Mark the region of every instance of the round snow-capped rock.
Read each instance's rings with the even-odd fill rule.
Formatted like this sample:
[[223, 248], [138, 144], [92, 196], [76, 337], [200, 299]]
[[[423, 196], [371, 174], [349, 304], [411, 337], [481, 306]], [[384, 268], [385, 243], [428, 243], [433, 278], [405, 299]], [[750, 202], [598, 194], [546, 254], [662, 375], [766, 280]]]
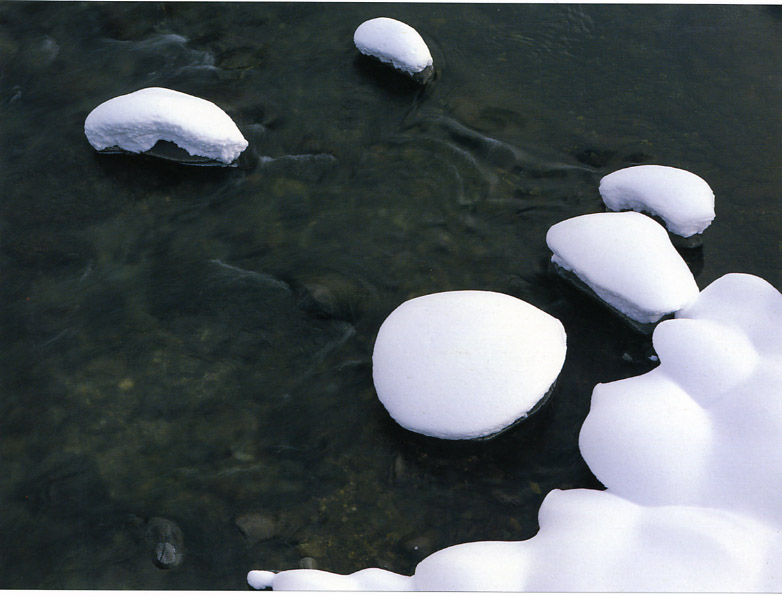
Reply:
[[564, 363], [566, 352], [566, 334], [560, 321], [535, 307], [512, 296], [488, 291], [464, 290], [431, 294], [408, 300], [395, 309], [380, 327], [373, 351], [373, 378], [378, 397], [393, 418], [403, 427], [422, 434], [447, 439], [466, 439], [487, 438], [500, 432], [531, 413], [540, 406], [551, 391]]
[[[151, 87], [110, 99], [93, 109], [85, 120], [85, 133], [90, 144], [98, 151], [124, 151], [132, 153], [148, 152], [159, 142], [172, 143], [195, 159], [191, 163], [201, 163], [200, 157], [227, 165], [231, 165], [248, 145], [235, 123], [225, 112], [212, 102], [170, 89]], [[178, 157], [177, 161], [188, 161]]]
[[707, 182], [692, 172], [667, 166], [655, 165], [641, 165], [622, 169], [609, 174], [601, 179], [599, 191], [607, 209], [614, 211], [631, 210], [644, 212], [661, 219], [670, 233], [681, 238], [690, 246], [700, 245], [700, 235], [711, 223], [715, 217], [714, 194]]
[[546, 241], [553, 254], [552, 261], [557, 273], [613, 308], [641, 331], [650, 332], [660, 319], [677, 311], [693, 302], [697, 298], [699, 290], [691, 272], [682, 258], [672, 245], [665, 229], [650, 217], [633, 211], [615, 213], [601, 213], [579, 216], [557, 223], [548, 230]]
[[422, 84], [427, 83], [434, 74], [433, 60], [428, 47], [420, 35], [415, 29], [404, 23], [397, 20], [385, 17], [379, 17], [364, 22], [356, 30], [354, 34], [354, 42], [359, 52], [385, 63]]

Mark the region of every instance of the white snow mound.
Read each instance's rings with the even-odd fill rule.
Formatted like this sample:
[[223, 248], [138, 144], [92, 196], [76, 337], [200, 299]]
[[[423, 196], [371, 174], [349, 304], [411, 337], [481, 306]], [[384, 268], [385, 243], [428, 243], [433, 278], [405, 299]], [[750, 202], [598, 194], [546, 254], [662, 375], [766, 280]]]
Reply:
[[232, 163], [248, 145], [235, 123], [225, 112], [212, 102], [170, 89], [151, 87], [110, 99], [93, 109], [85, 120], [85, 133], [90, 144], [98, 151], [115, 146], [133, 153], [148, 151], [160, 140], [172, 142], [192, 155], [209, 158], [228, 164]]
[[[782, 500], [777, 487], [782, 486], [782, 461], [780, 447], [782, 432], [782, 295], [761, 278], [745, 274], [725, 275], [704, 289], [696, 302], [656, 328], [652, 340], [661, 362], [659, 367], [642, 376], [594, 387], [590, 414], [582, 428], [579, 446], [591, 470], [611, 492], [645, 505], [684, 504], [743, 512], [782, 528]], [[610, 423], [613, 432], [604, 432]]]
[[715, 199], [713, 191], [705, 180], [691, 172], [673, 167], [657, 165], [641, 165], [622, 169], [609, 174], [600, 180], [599, 191], [607, 208], [613, 211], [631, 210], [642, 211], [661, 218], [670, 232], [685, 238], [701, 233], [710, 225], [715, 216]]
[[422, 434], [447, 439], [473, 439], [493, 435], [526, 416], [545, 396], [556, 380], [564, 363], [566, 352], [566, 334], [560, 321], [528, 303], [508, 295], [489, 291], [464, 290], [437, 293], [414, 298], [403, 303], [390, 314], [379, 329], [373, 352], [373, 378], [378, 397], [393, 418], [403, 427]]
[[410, 74], [418, 73], [434, 63], [426, 43], [415, 29], [404, 23], [397, 20], [385, 17], [379, 17], [364, 22], [354, 31], [354, 42], [358, 50], [363, 54], [371, 56], [391, 65], [395, 68]]
[[253, 586], [286, 589], [550, 592], [782, 592], [782, 460], [779, 456], [782, 429], [782, 294], [764, 280], [748, 274], [728, 274], [710, 284], [690, 306], [656, 327], [652, 340], [660, 358], [660, 366], [645, 375], [596, 386], [579, 443], [586, 462], [608, 489], [604, 491], [582, 489], [554, 490], [546, 496], [539, 513], [540, 531], [532, 539], [516, 542], [475, 542], [448, 547], [422, 560], [411, 578], [375, 569], [345, 576], [310, 570], [249, 573], [261, 574]]
[[579, 216], [557, 223], [549, 229], [545, 240], [553, 253], [552, 262], [574, 274], [602, 300], [632, 320], [645, 324], [658, 322], [662, 317], [677, 311], [691, 303], [698, 296], [698, 287], [687, 265], [673, 246], [665, 229], [651, 218], [639, 213], [630, 211], [618, 213], [601, 213]]

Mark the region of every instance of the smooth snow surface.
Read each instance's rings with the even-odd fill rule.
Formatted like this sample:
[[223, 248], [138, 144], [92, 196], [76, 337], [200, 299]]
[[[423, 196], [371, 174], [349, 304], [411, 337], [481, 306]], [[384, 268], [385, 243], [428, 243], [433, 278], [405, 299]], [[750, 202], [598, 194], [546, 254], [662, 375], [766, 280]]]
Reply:
[[412, 74], [418, 73], [434, 63], [427, 45], [416, 30], [403, 22], [385, 17], [379, 17], [364, 22], [354, 32], [354, 42], [358, 50], [363, 54], [368, 55], [393, 65], [397, 69]]
[[98, 151], [115, 146], [133, 153], [148, 151], [160, 140], [172, 142], [192, 155], [209, 158], [227, 164], [232, 163], [249, 144], [230, 117], [212, 102], [169, 89], [153, 87], [113, 98], [97, 106], [85, 119], [85, 133], [90, 144]]
[[437, 293], [408, 300], [390, 314], [379, 329], [373, 352], [373, 378], [378, 397], [393, 418], [403, 427], [422, 434], [447, 439], [472, 439], [493, 435], [522, 418], [541, 401], [556, 380], [564, 363], [566, 351], [566, 334], [560, 321], [523, 301], [508, 295], [494, 292], [465, 290]]
[[[782, 337], [782, 298], [775, 288], [760, 278], [744, 274], [730, 274], [706, 287], [696, 302], [656, 328], [652, 341], [661, 361], [660, 367], [642, 376], [595, 387], [590, 414], [581, 430], [580, 449], [593, 472], [613, 493], [649, 505], [685, 504], [721, 508], [751, 514], [782, 528], [782, 497], [778, 494], [782, 481]], [[609, 420], [624, 420], [611, 434], [603, 431]], [[621, 453], [623, 466], [616, 466], [616, 453]]]
[[697, 285], [687, 265], [672, 245], [665, 229], [651, 218], [639, 213], [630, 211], [619, 213], [601, 213], [578, 216], [556, 224], [548, 230], [546, 241], [553, 253], [552, 262], [573, 273], [601, 299], [626, 316], [640, 323], [654, 323], [664, 316], [677, 311], [691, 303], [698, 295]]
[[701, 233], [710, 225], [715, 216], [714, 194], [707, 182], [695, 174], [685, 170], [662, 165], [641, 165], [618, 170], [602, 178], [598, 189], [605, 204], [612, 211], [630, 210], [646, 212], [661, 217], [670, 232], [685, 238]]
[[693, 304], [656, 327], [652, 340], [660, 358], [660, 366], [645, 375], [596, 386], [579, 441], [583, 456], [607, 490], [554, 490], [546, 496], [539, 513], [540, 531], [533, 538], [518, 542], [477, 542], [453, 546], [434, 553], [420, 562], [412, 578], [372, 569], [345, 577], [320, 571], [249, 572], [251, 586], [290, 589], [551, 592], [782, 592], [782, 456], [782, 295], [764, 280], [747, 274], [729, 274], [708, 285]]

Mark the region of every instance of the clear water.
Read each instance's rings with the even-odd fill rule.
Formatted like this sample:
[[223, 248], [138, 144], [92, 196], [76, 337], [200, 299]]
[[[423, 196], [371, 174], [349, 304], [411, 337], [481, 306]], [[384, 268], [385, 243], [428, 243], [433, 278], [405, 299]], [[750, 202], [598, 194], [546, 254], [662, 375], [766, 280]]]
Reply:
[[[577, 437], [594, 384], [643, 373], [652, 367], [650, 342], [547, 273], [546, 229], [564, 218], [602, 210], [597, 181], [608, 172], [637, 163], [660, 163], [692, 170], [707, 180], [717, 195], [717, 218], [705, 235], [703, 249], [685, 254], [701, 288], [729, 271], [753, 272], [780, 287], [782, 10], [763, 6], [621, 5], [102, 3], [0, 3], [0, 113], [2, 198], [0, 208], [0, 588], [244, 589], [248, 569], [293, 569], [310, 556], [319, 568], [345, 573], [373, 566], [408, 574], [427, 553], [462, 541], [526, 539], [536, 533], [539, 502], [552, 488], [601, 487], [579, 456]], [[389, 312], [407, 298], [438, 291], [467, 288], [503, 291], [561, 318], [570, 337], [568, 358], [553, 401], [534, 418], [490, 442], [449, 444], [400, 430], [375, 398], [370, 374], [374, 334]], [[83, 136], [83, 119], [99, 102], [147, 86], [168, 87], [210, 99], [230, 113], [252, 145], [242, 169], [196, 168], [137, 157], [96, 155]], [[437, 81], [422, 90], [358, 57], [351, 35], [361, 21], [384, 14], [414, 25], [429, 44], [439, 69]], [[153, 516], [171, 520], [181, 528], [186, 556], [179, 568], [158, 569], [143, 528]], [[266, 521], [267, 540], [250, 541], [235, 523], [251, 513]]]

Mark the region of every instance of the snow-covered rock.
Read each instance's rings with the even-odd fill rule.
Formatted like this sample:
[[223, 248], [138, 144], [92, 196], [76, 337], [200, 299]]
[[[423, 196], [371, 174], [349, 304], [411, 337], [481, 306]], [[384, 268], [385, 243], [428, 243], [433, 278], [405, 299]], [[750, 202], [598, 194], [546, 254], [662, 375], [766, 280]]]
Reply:
[[90, 144], [98, 151], [113, 150], [122, 150], [133, 153], [147, 152], [160, 141], [172, 142], [191, 156], [206, 158], [228, 165], [235, 161], [248, 145], [235, 123], [225, 112], [212, 102], [170, 89], [151, 87], [110, 99], [93, 109], [85, 120], [85, 133]]
[[579, 216], [557, 223], [548, 230], [546, 241], [553, 253], [552, 262], [558, 272], [582, 289], [586, 289], [642, 330], [651, 331], [651, 326], [665, 316], [675, 312], [691, 303], [698, 296], [698, 287], [685, 262], [672, 245], [665, 229], [651, 218], [639, 213], [631, 211], [618, 213], [601, 213]]
[[639, 165], [618, 170], [602, 178], [598, 189], [607, 208], [613, 211], [631, 210], [648, 213], [661, 219], [671, 234], [686, 239], [692, 239], [689, 245], [697, 245], [700, 240], [700, 235], [711, 223], [715, 216], [715, 196], [707, 182], [692, 172], [668, 166], [654, 165]]
[[653, 340], [661, 365], [645, 375], [596, 386], [579, 445], [590, 468], [607, 487], [605, 491], [583, 489], [555, 490], [546, 496], [539, 513], [540, 531], [532, 539], [516, 542], [475, 542], [448, 547], [425, 558], [410, 577], [370, 569], [348, 576], [309, 571], [249, 572], [252, 586], [279, 589], [381, 590], [547, 592], [782, 592], [782, 499], [778, 496], [782, 477], [782, 333], [782, 294], [764, 280], [747, 274], [728, 274], [706, 287], [695, 302], [655, 329]]
[[364, 22], [354, 31], [354, 42], [358, 50], [363, 54], [377, 59], [392, 66], [399, 71], [411, 77], [420, 83], [424, 84], [430, 80], [434, 73], [433, 60], [428, 47], [420, 35], [415, 29], [404, 23], [397, 20], [385, 17], [379, 17]]
[[378, 397], [393, 418], [403, 427], [422, 434], [447, 439], [472, 439], [492, 436], [525, 417], [540, 404], [552, 388], [564, 363], [566, 352], [566, 334], [559, 320], [523, 301], [508, 295], [489, 291], [464, 290], [431, 294], [408, 300], [395, 309], [380, 327], [373, 351], [373, 378]]
[[319, 570], [302, 569], [290, 570], [277, 573], [257, 570], [250, 571], [247, 577], [248, 584], [255, 589], [261, 589], [272, 587], [277, 590], [340, 591], [410, 591], [414, 589], [412, 578], [377, 568], [370, 568], [361, 570], [349, 575], [340, 575]]
[[[674, 319], [660, 323], [653, 334], [653, 344], [662, 364], [645, 375], [595, 387], [590, 412], [580, 434], [580, 449], [592, 471], [614, 494], [648, 505], [682, 504], [726, 509], [756, 516], [782, 528], [782, 499], [777, 488], [782, 485], [782, 460], [779, 456], [782, 432], [782, 295], [774, 287], [758, 277], [745, 274], [727, 274], [704, 289], [696, 302], [679, 312]], [[604, 431], [608, 425], [614, 426], [611, 434]]]

